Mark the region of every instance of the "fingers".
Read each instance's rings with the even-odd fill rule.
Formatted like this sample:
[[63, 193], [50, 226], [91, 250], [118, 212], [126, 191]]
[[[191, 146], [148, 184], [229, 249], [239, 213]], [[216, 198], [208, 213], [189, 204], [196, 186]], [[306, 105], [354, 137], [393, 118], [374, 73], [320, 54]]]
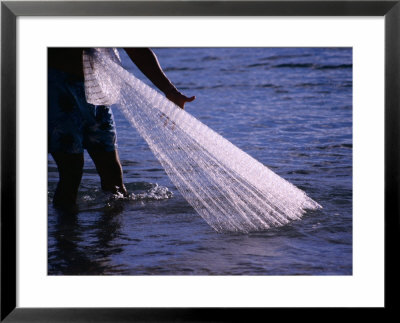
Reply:
[[194, 101], [196, 97], [194, 96], [193, 96], [189, 98], [188, 97], [184, 97], [186, 98], [186, 102], [190, 102]]
[[195, 96], [189, 97], [188, 97], [184, 95], [179, 92], [174, 92], [176, 93], [170, 92], [172, 93], [168, 93], [166, 96], [169, 100], [173, 102], [181, 108], [184, 109], [184, 106], [186, 102], [192, 102], [195, 98]]
[[184, 106], [186, 102], [192, 102], [195, 98], [195, 96], [190, 97], [190, 98], [183, 95], [182, 96], [181, 102], [179, 102], [178, 106], [183, 109], [184, 109]]

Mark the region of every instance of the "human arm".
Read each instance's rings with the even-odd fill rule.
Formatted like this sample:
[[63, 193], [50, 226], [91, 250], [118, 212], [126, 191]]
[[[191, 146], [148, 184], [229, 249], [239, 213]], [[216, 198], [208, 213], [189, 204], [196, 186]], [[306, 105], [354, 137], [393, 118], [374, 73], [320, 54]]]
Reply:
[[165, 94], [168, 99], [176, 104], [183, 109], [186, 102], [192, 102], [195, 98], [194, 96], [188, 97], [179, 92], [176, 88], [167, 77], [163, 71], [154, 52], [149, 48], [124, 48], [127, 54], [130, 58], [145, 76], [159, 89]]

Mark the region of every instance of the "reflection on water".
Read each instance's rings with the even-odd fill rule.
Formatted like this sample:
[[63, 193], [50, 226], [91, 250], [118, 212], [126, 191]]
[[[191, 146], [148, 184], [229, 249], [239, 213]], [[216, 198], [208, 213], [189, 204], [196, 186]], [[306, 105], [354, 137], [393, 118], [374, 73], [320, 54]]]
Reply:
[[54, 240], [54, 246], [49, 251], [49, 274], [56, 273], [66, 275], [78, 275], [88, 273], [96, 275], [103, 274], [111, 270], [116, 272], [118, 268], [113, 268], [109, 261], [110, 255], [117, 255], [124, 250], [120, 247], [116, 247], [113, 242], [120, 234], [121, 223], [118, 217], [123, 211], [123, 204], [116, 204], [111, 207], [105, 208], [99, 212], [94, 221], [89, 225], [79, 221], [78, 212], [68, 212], [55, 209], [56, 219], [54, 226], [54, 230], [51, 234]]

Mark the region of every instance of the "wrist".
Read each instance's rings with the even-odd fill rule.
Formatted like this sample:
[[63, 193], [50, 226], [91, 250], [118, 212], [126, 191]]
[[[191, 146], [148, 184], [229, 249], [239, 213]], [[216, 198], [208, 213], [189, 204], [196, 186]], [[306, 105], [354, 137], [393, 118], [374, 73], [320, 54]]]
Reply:
[[163, 91], [166, 97], [173, 95], [175, 95], [179, 93], [179, 92], [176, 88], [176, 87], [172, 85], [167, 88], [167, 89]]

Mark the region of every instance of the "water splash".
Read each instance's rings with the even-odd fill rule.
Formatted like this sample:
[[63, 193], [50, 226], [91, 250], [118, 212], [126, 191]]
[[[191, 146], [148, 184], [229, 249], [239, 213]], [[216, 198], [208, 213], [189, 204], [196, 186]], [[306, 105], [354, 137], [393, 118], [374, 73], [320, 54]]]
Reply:
[[80, 196], [79, 201], [83, 204], [89, 204], [98, 203], [103, 201], [107, 201], [107, 203], [117, 201], [127, 202], [132, 201], [155, 201], [169, 199], [173, 197], [173, 193], [166, 187], [160, 185], [156, 183], [155, 184], [149, 183], [145, 183], [149, 188], [139, 193], [134, 193], [132, 192], [126, 196], [121, 193], [115, 193], [105, 192], [101, 190], [97, 189], [91, 190], [85, 192]]
[[156, 183], [154, 186], [145, 192], [136, 194], [132, 193], [129, 197], [130, 200], [135, 200], [133, 201], [142, 200], [161, 200], [168, 199], [173, 197], [173, 193], [166, 187], [160, 186]]
[[137, 129], [161, 164], [172, 181], [185, 198], [210, 226], [219, 232], [243, 232], [258, 231], [286, 224], [292, 220], [300, 219], [307, 209], [316, 209], [322, 207], [310, 198], [302, 191], [241, 150], [186, 112], [178, 107], [156, 91], [139, 80], [99, 50], [93, 52], [85, 58], [90, 64], [93, 76], [99, 86], [88, 98], [89, 102], [98, 102], [103, 96], [117, 105], [131, 124]]

